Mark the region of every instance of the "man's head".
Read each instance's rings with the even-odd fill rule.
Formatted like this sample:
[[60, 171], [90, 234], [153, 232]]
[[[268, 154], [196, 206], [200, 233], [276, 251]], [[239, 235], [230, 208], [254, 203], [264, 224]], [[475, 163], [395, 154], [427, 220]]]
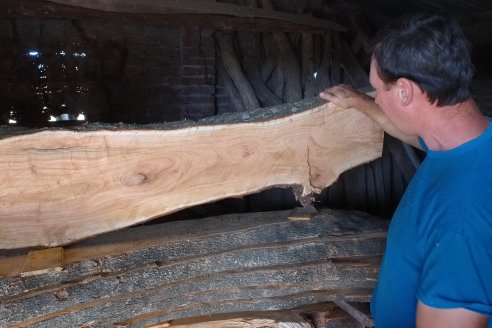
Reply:
[[388, 30], [377, 44], [373, 53], [373, 58], [376, 62], [378, 77], [387, 85], [391, 85], [397, 82], [401, 77], [413, 81], [425, 93], [429, 101], [439, 106], [453, 105], [465, 101], [471, 97], [471, 85], [473, 74], [473, 68], [470, 57], [469, 44], [457, 22], [452, 19], [436, 15], [414, 16], [402, 22], [398, 27]]

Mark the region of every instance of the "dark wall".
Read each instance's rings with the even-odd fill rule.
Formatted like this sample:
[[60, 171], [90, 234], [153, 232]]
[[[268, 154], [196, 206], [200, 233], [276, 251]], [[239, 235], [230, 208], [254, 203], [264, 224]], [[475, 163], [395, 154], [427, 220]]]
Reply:
[[83, 112], [90, 121], [137, 123], [161, 122], [209, 116], [215, 114], [215, 46], [211, 31], [194, 28], [125, 24], [63, 20], [16, 19], [0, 21], [0, 40], [2, 44], [0, 67], [2, 89], [0, 94], [3, 123], [7, 120], [12, 112], [22, 125], [46, 125], [50, 115], [55, 116], [65, 113], [76, 115]]

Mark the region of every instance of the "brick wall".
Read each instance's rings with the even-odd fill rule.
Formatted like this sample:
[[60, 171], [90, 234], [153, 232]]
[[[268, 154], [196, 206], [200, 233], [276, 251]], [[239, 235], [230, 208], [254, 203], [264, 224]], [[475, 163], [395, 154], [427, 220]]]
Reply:
[[[8, 84], [13, 90], [0, 92], [3, 121], [13, 106], [27, 120], [27, 116], [46, 122], [46, 117], [35, 114], [45, 107], [55, 116], [63, 111], [84, 112], [90, 121], [141, 123], [172, 121], [184, 119], [197, 119], [215, 114], [215, 43], [211, 31], [202, 29], [138, 24], [117, 24], [102, 22], [74, 22], [67, 20], [52, 20], [20, 19], [13, 22], [0, 20], [0, 40], [4, 46], [0, 67], [4, 73], [1, 77], [4, 86]], [[27, 105], [23, 99], [26, 93], [33, 93], [34, 87], [41, 83], [50, 90], [43, 98], [33, 95]], [[34, 49], [40, 50], [39, 56], [30, 58], [27, 53]], [[46, 71], [42, 74], [37, 68], [40, 63], [45, 65]], [[79, 57], [74, 61], [74, 53], [84, 53], [84, 57]]]
[[[75, 114], [82, 112], [92, 121], [143, 123], [196, 119], [231, 111], [230, 96], [224, 89], [223, 79], [216, 75], [216, 57], [213, 31], [205, 29], [154, 25], [128, 22], [123, 23], [53, 19], [29, 19], [7, 20], [0, 20], [0, 40], [3, 46], [0, 64], [0, 82], [5, 86], [0, 92], [2, 124], [13, 108], [28, 123], [29, 119], [45, 121], [52, 114], [56, 116], [67, 110]], [[274, 0], [272, 5], [279, 10], [301, 13], [320, 0], [304, 2], [288, 0]], [[31, 49], [38, 49], [42, 54], [37, 58], [30, 58], [25, 55]], [[31, 89], [37, 87], [48, 91], [42, 97], [33, 95]], [[82, 51], [87, 57], [74, 59], [71, 55]], [[47, 68], [42, 74], [35, 67], [43, 63]], [[68, 54], [62, 58], [58, 55], [62, 51]]]
[[111, 120], [117, 121], [141, 123], [171, 121], [186, 119], [197, 119], [215, 114], [214, 100], [215, 66], [215, 45], [211, 31], [198, 29], [188, 29], [180, 27], [133, 25], [120, 25], [85, 23], [83, 28], [87, 31], [92, 30], [95, 36], [104, 40], [110, 40], [114, 43], [113, 47], [127, 51], [124, 57], [126, 62], [121, 64], [123, 70], [113, 78], [106, 76], [106, 84], [111, 105]]

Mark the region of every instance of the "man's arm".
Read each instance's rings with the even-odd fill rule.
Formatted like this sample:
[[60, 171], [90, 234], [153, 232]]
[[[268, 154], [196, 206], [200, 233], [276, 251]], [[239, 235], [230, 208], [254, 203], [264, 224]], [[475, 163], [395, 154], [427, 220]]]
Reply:
[[441, 309], [430, 307], [419, 301], [417, 306], [416, 327], [419, 328], [487, 328], [488, 317], [479, 313], [461, 308], [453, 309]]
[[352, 89], [349, 85], [338, 85], [327, 89], [320, 93], [320, 97], [335, 104], [336, 105], [346, 109], [350, 108], [354, 108], [359, 110], [375, 121], [386, 133], [407, 143], [421, 150], [422, 148], [418, 141], [418, 136], [414, 135], [409, 135], [402, 132], [392, 123], [370, 96]]

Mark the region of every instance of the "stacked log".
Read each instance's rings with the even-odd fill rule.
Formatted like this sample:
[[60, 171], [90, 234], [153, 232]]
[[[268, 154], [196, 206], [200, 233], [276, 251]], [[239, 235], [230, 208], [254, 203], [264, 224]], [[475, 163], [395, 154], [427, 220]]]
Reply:
[[3, 251], [0, 258], [1, 279], [0, 284], [0, 327], [141, 327], [183, 318], [214, 314], [289, 309], [312, 304], [340, 300], [362, 302], [369, 300], [378, 272], [380, 258], [384, 250], [387, 222], [361, 213], [326, 210], [316, 213], [297, 211], [291, 211], [239, 214], [140, 226], [106, 234], [65, 248], [63, 254], [63, 271], [47, 270], [34, 275], [23, 271], [30, 257], [18, 251]]
[[[357, 34], [353, 36], [349, 33], [342, 32], [338, 29], [326, 29], [322, 33], [296, 32], [287, 33], [282, 31], [264, 32], [217, 32], [216, 37], [218, 52], [218, 65], [225, 66], [226, 70], [219, 70], [220, 79], [226, 81], [233, 81], [223, 83], [229, 95], [239, 95], [240, 98], [231, 98], [233, 111], [237, 111], [241, 108], [249, 109], [277, 105], [281, 102], [292, 102], [317, 95], [323, 89], [343, 82], [352, 84], [357, 89], [369, 89], [368, 73], [358, 55], [361, 51], [370, 52], [370, 32], [359, 35], [359, 31], [365, 27], [363, 18], [358, 12], [347, 16], [348, 23]], [[270, 0], [262, 0], [258, 2], [265, 11], [276, 12]], [[238, 99], [244, 104], [237, 104]]]

